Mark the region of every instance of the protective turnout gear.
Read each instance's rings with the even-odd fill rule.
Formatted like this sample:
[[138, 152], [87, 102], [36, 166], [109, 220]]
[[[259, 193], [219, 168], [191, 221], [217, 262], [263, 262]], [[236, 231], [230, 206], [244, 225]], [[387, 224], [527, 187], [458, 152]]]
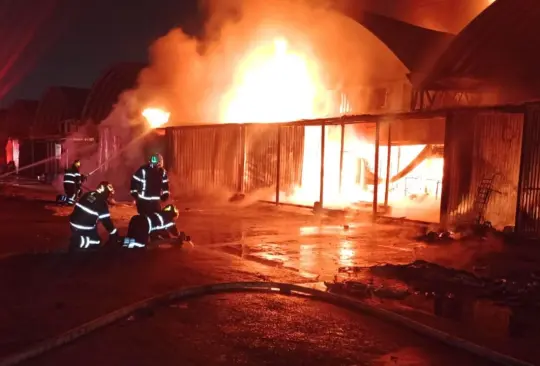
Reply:
[[101, 240], [97, 231], [97, 224], [100, 220], [109, 233], [110, 240], [116, 240], [117, 230], [111, 220], [108, 205], [108, 200], [114, 193], [114, 188], [107, 182], [101, 182], [97, 187], [96, 191], [85, 193], [75, 205], [74, 209], [70, 216], [70, 224], [72, 232], [71, 244], [72, 248], [86, 249], [99, 247]]
[[149, 242], [151, 234], [159, 234], [162, 236], [171, 236], [178, 237], [179, 233], [175, 223], [175, 221], [178, 216], [178, 211], [174, 205], [167, 205], [164, 209], [159, 212], [148, 215], [135, 215], [130, 221], [127, 235], [124, 240], [123, 247], [131, 249], [134, 248], [144, 248]]
[[82, 184], [85, 180], [85, 176], [81, 175], [79, 169], [81, 164], [79, 160], [75, 160], [71, 167], [65, 170], [63, 183], [64, 187], [65, 196], [60, 198], [58, 201], [61, 203], [65, 203], [73, 205], [82, 193]]
[[168, 176], [166, 170], [162, 167], [163, 161], [161, 155], [157, 154], [151, 156], [149, 164], [144, 165], [136, 171], [131, 180], [131, 194], [136, 200], [137, 206], [137, 210], [140, 215], [148, 215], [160, 211], [160, 205], [159, 201], [166, 201], [169, 197], [169, 189]]

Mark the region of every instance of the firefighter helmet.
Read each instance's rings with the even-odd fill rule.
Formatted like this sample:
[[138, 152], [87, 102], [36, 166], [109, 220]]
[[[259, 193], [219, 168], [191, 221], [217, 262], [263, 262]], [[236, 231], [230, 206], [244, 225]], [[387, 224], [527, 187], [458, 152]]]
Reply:
[[178, 215], [178, 210], [176, 206], [172, 204], [167, 204], [163, 209], [164, 212], [173, 212], [175, 219]]
[[73, 164], [74, 167], [79, 168], [81, 165], [81, 163], [79, 159], [78, 159], [74, 161]]
[[101, 181], [96, 190], [96, 192], [97, 192], [103, 195], [107, 198], [108, 198], [114, 195], [115, 192], [112, 184], [106, 181]]
[[150, 158], [150, 164], [153, 165], [160, 167], [164, 166], [163, 165], [163, 158], [161, 154], [157, 153], [154, 153]]

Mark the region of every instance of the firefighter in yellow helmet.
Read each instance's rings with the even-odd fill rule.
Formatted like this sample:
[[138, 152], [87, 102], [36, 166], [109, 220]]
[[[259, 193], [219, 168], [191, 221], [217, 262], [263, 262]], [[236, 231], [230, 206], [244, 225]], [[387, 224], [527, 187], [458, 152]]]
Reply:
[[66, 203], [73, 206], [82, 193], [82, 184], [85, 180], [87, 176], [80, 174], [80, 168], [81, 164], [80, 160], [75, 160], [70, 168], [65, 170], [63, 183], [65, 195], [57, 197], [58, 203]]
[[97, 229], [97, 223], [101, 222], [102, 224], [109, 233], [109, 240], [118, 242], [117, 231], [110, 217], [108, 204], [114, 193], [114, 189], [111, 183], [104, 181], [98, 185], [95, 191], [85, 193], [75, 205], [74, 209], [70, 216], [70, 223], [72, 234], [70, 249], [96, 249], [100, 247], [101, 241]]
[[166, 206], [159, 212], [148, 215], [136, 215], [131, 218], [128, 228], [128, 233], [124, 239], [123, 248], [144, 248], [149, 244], [152, 234], [156, 234], [162, 238], [178, 238], [183, 241], [185, 238], [185, 234], [178, 231], [176, 224], [176, 220], [178, 217], [178, 210], [175, 205], [170, 204]]

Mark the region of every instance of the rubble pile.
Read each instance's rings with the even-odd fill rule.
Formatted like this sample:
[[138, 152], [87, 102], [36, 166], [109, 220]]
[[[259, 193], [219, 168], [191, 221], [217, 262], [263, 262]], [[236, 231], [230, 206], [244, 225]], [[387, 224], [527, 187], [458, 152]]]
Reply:
[[469, 272], [445, 267], [422, 260], [418, 260], [412, 263], [403, 265], [384, 264], [371, 267], [370, 272], [376, 276], [400, 280], [408, 286], [411, 292], [422, 292], [432, 294], [440, 294], [456, 296], [472, 296], [491, 300], [506, 305], [534, 307], [540, 308], [540, 274], [532, 272], [515, 274], [506, 278], [495, 279], [479, 277]]
[[540, 308], [540, 272], [516, 273], [504, 278], [493, 279], [478, 276], [469, 272], [441, 266], [437, 264], [421, 260], [402, 265], [390, 264], [385, 264], [368, 267], [341, 267], [339, 272], [349, 274], [345, 279], [341, 280], [336, 276], [333, 282], [324, 283], [329, 291], [345, 294], [360, 298], [375, 297], [387, 299], [402, 300], [413, 294], [429, 297], [463, 298], [463, 297], [489, 300], [501, 305], [515, 307]]

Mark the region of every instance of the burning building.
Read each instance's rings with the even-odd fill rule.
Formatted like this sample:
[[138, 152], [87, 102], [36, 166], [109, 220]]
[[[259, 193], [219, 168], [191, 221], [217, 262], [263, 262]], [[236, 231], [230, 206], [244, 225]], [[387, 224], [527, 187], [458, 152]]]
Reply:
[[[489, 96], [483, 89], [427, 88], [418, 80], [440, 80], [437, 73], [452, 47], [463, 42], [463, 38], [410, 26], [368, 14], [361, 18], [377, 45], [365, 41], [353, 46], [365, 51], [349, 55], [351, 60], [364, 60], [357, 69], [355, 62], [317, 50], [317, 43], [341, 45], [338, 37], [304, 36], [301, 48], [281, 27], [278, 33], [252, 31], [261, 39], [252, 46], [243, 28], [239, 25], [239, 39], [232, 36], [239, 21], [220, 33], [221, 43], [208, 46], [219, 58], [219, 71], [211, 55], [197, 53], [194, 62], [186, 66], [169, 60], [189, 59], [200, 44], [175, 32], [156, 43], [150, 68], [142, 73], [136, 97], [140, 105], [157, 105], [171, 111], [171, 124], [184, 125], [167, 129], [167, 164], [176, 177], [180, 194], [193, 195], [225, 190], [250, 193], [260, 199], [311, 206], [318, 202], [328, 208], [370, 209], [376, 214], [456, 225], [460, 222], [489, 222], [499, 230], [520, 221], [520, 172], [522, 168], [523, 128], [527, 123], [526, 106], [466, 109], [455, 107], [485, 104]], [[409, 90], [396, 98], [399, 102], [382, 109], [391, 93], [380, 91], [382, 76], [387, 71], [391, 84], [410, 78]], [[371, 96], [352, 96], [350, 84], [371, 87]], [[192, 109], [188, 107], [191, 96], [181, 97], [181, 90], [195, 90]], [[339, 85], [340, 97], [331, 98], [332, 85]], [[432, 112], [399, 113], [399, 111], [436, 109]], [[429, 54], [430, 45], [439, 45], [434, 56]], [[469, 99], [468, 93], [482, 96], [482, 100]], [[228, 61], [231, 50], [236, 50], [234, 62]], [[219, 125], [203, 124], [210, 120], [223, 123]], [[412, 96], [409, 104], [404, 102], [404, 95]], [[305, 56], [305, 44], [313, 52]], [[378, 56], [386, 60], [376, 67]], [[477, 26], [475, 20], [464, 32]], [[170, 100], [182, 100], [176, 107]], [[391, 23], [394, 30], [385, 33]], [[307, 18], [317, 19], [311, 12]], [[196, 79], [200, 85], [190, 84]], [[264, 17], [272, 19], [271, 12]], [[502, 11], [493, 7], [489, 11]]]
[[[280, 125], [273, 124], [297, 120], [309, 120], [357, 114], [405, 113], [410, 107], [411, 83], [407, 76], [412, 72], [420, 72], [452, 38], [449, 34], [425, 29], [371, 13], [354, 13], [349, 9], [286, 1], [272, 2], [249, 2], [209, 2], [215, 14], [208, 23], [210, 37], [204, 42], [190, 38], [177, 29], [156, 42], [152, 49], [150, 66], [141, 73], [137, 89], [125, 96], [130, 105], [141, 110], [143, 106], [161, 108], [171, 112], [170, 125], [202, 124], [211, 121], [232, 125], [220, 127], [183, 128], [169, 132], [168, 143], [175, 145], [168, 153], [168, 164], [177, 173], [183, 192], [207, 192], [214, 189], [226, 189], [260, 193], [262, 198], [310, 206], [319, 201], [326, 207], [338, 208], [371, 206], [375, 195], [386, 211], [392, 205], [395, 214], [420, 219], [425, 217], [438, 220], [443, 168], [444, 118], [419, 118], [406, 125], [398, 121], [381, 124], [372, 119], [351, 120], [347, 123], [331, 122], [322, 128], [320, 123]], [[413, 214], [413, 205], [433, 206], [433, 212]], [[231, 14], [225, 3], [239, 16], [231, 21], [226, 15]]]

